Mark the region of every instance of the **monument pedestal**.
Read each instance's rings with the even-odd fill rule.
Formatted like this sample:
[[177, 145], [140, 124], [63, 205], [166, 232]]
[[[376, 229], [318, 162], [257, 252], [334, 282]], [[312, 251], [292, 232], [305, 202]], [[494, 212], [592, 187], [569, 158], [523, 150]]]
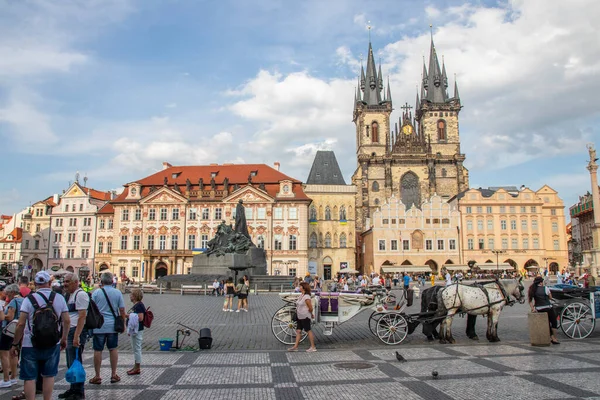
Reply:
[[252, 247], [245, 254], [231, 253], [227, 253], [221, 256], [201, 254], [194, 256], [191, 275], [230, 275], [232, 269], [239, 270], [245, 269], [245, 274], [250, 275], [266, 275], [267, 271], [266, 259], [266, 255], [263, 249]]

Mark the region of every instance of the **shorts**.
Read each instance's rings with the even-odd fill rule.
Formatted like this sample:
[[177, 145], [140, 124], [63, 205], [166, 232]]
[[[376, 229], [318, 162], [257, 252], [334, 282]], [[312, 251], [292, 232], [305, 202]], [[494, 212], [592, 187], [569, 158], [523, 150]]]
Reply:
[[228, 298], [232, 298], [235, 296], [232, 294], [226, 294], [225, 297]]
[[305, 318], [303, 319], [298, 319], [297, 322], [297, 330], [304, 330], [305, 332], [309, 332], [311, 329], [311, 318]]
[[94, 351], [103, 351], [105, 344], [109, 351], [115, 349], [118, 347], [118, 333], [102, 333], [100, 334], [93, 334], [93, 347]]
[[44, 377], [56, 377], [58, 370], [58, 366], [60, 358], [60, 346], [57, 345], [47, 349], [42, 349], [30, 347], [23, 347], [21, 353], [20, 371], [19, 378], [25, 381], [35, 381], [38, 376], [38, 372]]
[[13, 340], [13, 338], [2, 333], [0, 337], [0, 351], [6, 351], [10, 350]]
[[243, 300], [247, 298], [247, 294], [240, 294], [242, 293], [238, 294], [238, 298], [239, 300]]

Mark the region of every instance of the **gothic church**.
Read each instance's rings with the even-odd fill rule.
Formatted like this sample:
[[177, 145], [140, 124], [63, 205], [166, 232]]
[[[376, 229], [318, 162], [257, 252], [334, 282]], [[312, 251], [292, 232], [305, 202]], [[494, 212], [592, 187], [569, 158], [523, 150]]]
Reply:
[[351, 179], [356, 188], [356, 229], [360, 232], [370, 228], [369, 218], [377, 208], [392, 196], [399, 198], [408, 210], [412, 207], [420, 208], [422, 203], [435, 194], [447, 199], [469, 188], [468, 170], [463, 166], [465, 155], [461, 153], [458, 118], [461, 106], [457, 85], [455, 81], [453, 97], [448, 96], [448, 81], [444, 62], [441, 69], [432, 38], [428, 69], [424, 62], [421, 91], [417, 96], [414, 115], [408, 103], [401, 107], [402, 115], [392, 131], [390, 124], [390, 117], [393, 110], [389, 81], [384, 92], [381, 64], [376, 68], [372, 47], [369, 42], [366, 72], [362, 66], [355, 98], [353, 121], [356, 126], [357, 158], [357, 168]]

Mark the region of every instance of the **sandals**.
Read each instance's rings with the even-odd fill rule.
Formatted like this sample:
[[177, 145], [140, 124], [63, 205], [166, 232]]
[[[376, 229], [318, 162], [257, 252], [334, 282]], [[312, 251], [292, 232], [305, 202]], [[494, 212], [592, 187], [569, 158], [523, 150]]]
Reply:
[[12, 396], [12, 400], [25, 400], [26, 398], [24, 390], [23, 392], [22, 392], [18, 395]]
[[102, 379], [99, 377], [94, 377], [89, 380], [90, 385], [91, 384], [100, 385], [102, 383]]
[[132, 369], [128, 371], [127, 370], [127, 375], [140, 375], [141, 371], [139, 368], [134, 368]]
[[118, 375], [114, 375], [116, 376], [111, 377], [110, 383], [117, 383], [121, 381], [121, 379]]

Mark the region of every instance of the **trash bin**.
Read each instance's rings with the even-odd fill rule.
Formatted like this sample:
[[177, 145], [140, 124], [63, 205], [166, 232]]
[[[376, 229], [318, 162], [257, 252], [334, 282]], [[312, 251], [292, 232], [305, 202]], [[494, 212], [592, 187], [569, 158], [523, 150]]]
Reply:
[[166, 338], [160, 338], [159, 341], [160, 350], [163, 351], [170, 351], [171, 348], [173, 343], [174, 339]]
[[537, 312], [533, 313], [531, 311], [528, 315], [528, 326], [530, 338], [530, 342], [532, 346], [549, 346], [551, 342], [549, 327], [548, 314], [544, 312]]
[[212, 339], [211, 330], [208, 328], [202, 328], [200, 331], [199, 340], [198, 338], [199, 344], [199, 348], [202, 349], [210, 349], [212, 346]]

